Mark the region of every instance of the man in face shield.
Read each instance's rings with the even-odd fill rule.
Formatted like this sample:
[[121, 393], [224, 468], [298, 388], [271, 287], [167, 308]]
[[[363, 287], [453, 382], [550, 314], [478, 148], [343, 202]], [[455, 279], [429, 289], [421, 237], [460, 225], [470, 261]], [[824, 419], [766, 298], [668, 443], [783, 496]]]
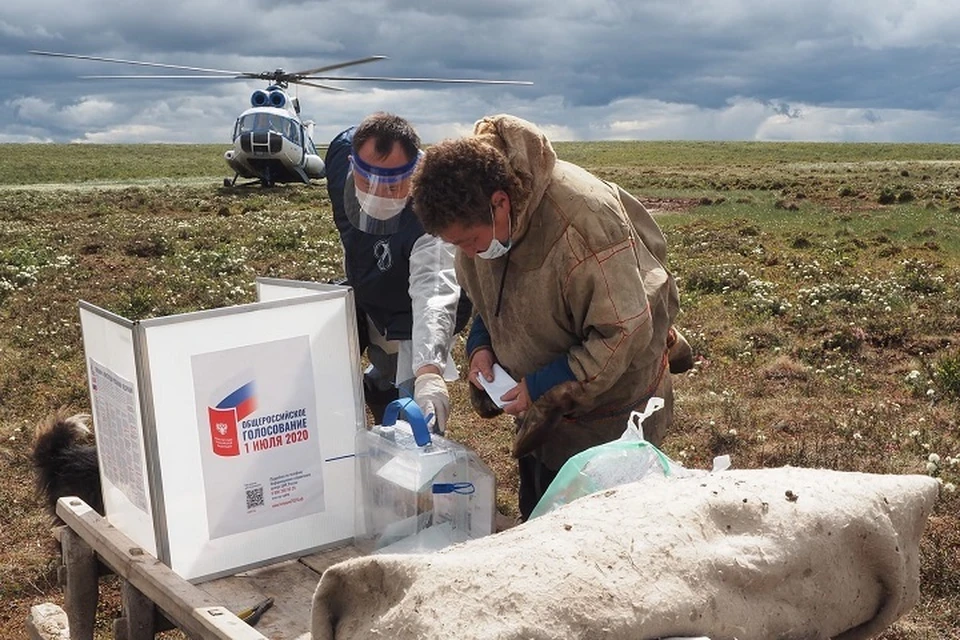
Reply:
[[329, 145], [325, 159], [327, 188], [343, 246], [346, 283], [355, 289], [361, 350], [371, 363], [364, 375], [364, 398], [377, 423], [381, 422], [385, 405], [401, 395], [413, 397], [426, 415], [433, 414], [432, 428], [436, 433], [444, 432], [449, 411], [449, 397], [445, 382], [456, 379], [457, 371], [450, 354], [454, 334], [463, 328], [470, 314], [470, 303], [455, 280], [452, 245], [425, 233], [409, 202], [411, 176], [421, 156], [419, 136], [409, 122], [397, 116], [380, 112], [368, 116], [357, 126], [341, 132]]

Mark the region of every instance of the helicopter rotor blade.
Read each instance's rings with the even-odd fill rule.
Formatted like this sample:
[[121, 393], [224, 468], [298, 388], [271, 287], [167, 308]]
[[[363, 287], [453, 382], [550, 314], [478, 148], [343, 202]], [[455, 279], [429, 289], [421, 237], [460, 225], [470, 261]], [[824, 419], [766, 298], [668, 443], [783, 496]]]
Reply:
[[34, 50], [30, 50], [29, 53], [38, 55], [107, 62], [159, 68], [177, 69], [189, 71], [196, 71], [205, 72], [213, 74], [227, 74], [234, 76], [243, 74], [245, 72], [227, 70], [206, 68], [162, 63], [130, 60], [86, 55]]
[[246, 76], [206, 75], [195, 75], [173, 74], [168, 75], [146, 74], [132, 75], [82, 75], [77, 77], [81, 79], [195, 79], [218, 80], [223, 80], [246, 79]]
[[369, 63], [376, 61], [388, 59], [388, 56], [378, 55], [367, 57], [336, 64], [288, 73], [289, 76], [296, 76], [301, 77], [306, 76], [310, 76], [315, 74], [356, 65]]
[[493, 80], [458, 78], [397, 77], [379, 76], [338, 76], [314, 75], [324, 72], [386, 59], [387, 56], [377, 55], [295, 72], [285, 72], [281, 69], [257, 73], [152, 62], [122, 59], [88, 55], [37, 50], [30, 50], [29, 53], [37, 55], [114, 63], [159, 68], [201, 72], [209, 75], [154, 75], [144, 74], [88, 75], [79, 77], [87, 79], [246, 79], [261, 80], [277, 83], [296, 83], [332, 91], [345, 91], [343, 88], [309, 81], [326, 80], [342, 81], [340, 80], [403, 83], [464, 84], [487, 85], [510, 85], [517, 86], [532, 85], [534, 82], [515, 80]]
[[333, 91], [342, 92], [346, 91], [345, 89], [338, 87], [318, 83], [308, 82], [301, 79], [290, 79], [289, 82], [297, 84], [301, 84], [307, 86], [329, 90]]
[[328, 76], [306, 76], [305, 79], [316, 80], [335, 80], [388, 82], [411, 83], [439, 83], [462, 84], [508, 85], [521, 85], [526, 86], [535, 84], [531, 81], [509, 80], [460, 79], [452, 78], [424, 78], [414, 77], [408, 78], [392, 77], [370, 76], [346, 76], [342, 77]]

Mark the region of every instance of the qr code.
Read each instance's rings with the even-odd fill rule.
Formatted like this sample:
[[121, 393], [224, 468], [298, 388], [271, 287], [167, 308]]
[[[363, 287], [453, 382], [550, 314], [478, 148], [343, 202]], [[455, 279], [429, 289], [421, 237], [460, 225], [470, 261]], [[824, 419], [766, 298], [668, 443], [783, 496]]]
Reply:
[[259, 485], [245, 489], [246, 493], [246, 503], [247, 509], [250, 509], [264, 505], [264, 500], [263, 487]]

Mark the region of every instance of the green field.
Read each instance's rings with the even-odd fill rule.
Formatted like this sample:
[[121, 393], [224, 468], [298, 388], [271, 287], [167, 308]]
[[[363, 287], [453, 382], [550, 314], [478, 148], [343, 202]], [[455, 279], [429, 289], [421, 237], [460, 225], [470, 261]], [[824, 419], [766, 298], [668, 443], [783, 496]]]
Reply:
[[[888, 639], [960, 638], [960, 499], [954, 490], [960, 473], [960, 145], [606, 142], [556, 144], [558, 154], [626, 187], [655, 211], [668, 240], [670, 267], [678, 277], [683, 309], [678, 322], [700, 358], [695, 370], [676, 379], [676, 421], [663, 446], [668, 455], [691, 468], [709, 468], [715, 455], [730, 453], [734, 467], [811, 466], [882, 473], [928, 473], [942, 479], [944, 488], [921, 545], [921, 603], [881, 637]], [[257, 275], [322, 281], [340, 275], [341, 253], [323, 184], [241, 189], [223, 188], [225, 145], [0, 145], [0, 482], [5, 498], [0, 504], [0, 638], [26, 638], [22, 625], [31, 603], [61, 600], [47, 520], [34, 496], [28, 454], [33, 426], [57, 407], [90, 411], [76, 301], [84, 299], [133, 319], [252, 302]], [[513, 428], [505, 417], [487, 423], [470, 412], [464, 380], [452, 385], [455, 407], [448, 434], [474, 448], [498, 474], [500, 510], [515, 514], [516, 475], [509, 454]], [[115, 585], [105, 592], [103, 632], [118, 604]]]

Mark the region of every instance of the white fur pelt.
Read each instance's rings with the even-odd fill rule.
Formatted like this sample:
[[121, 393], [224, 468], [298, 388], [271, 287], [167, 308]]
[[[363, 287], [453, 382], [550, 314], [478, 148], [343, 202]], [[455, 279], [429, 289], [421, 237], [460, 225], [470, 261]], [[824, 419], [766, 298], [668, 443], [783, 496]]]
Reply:
[[365, 556], [334, 565], [323, 574], [314, 597], [312, 619], [313, 640], [373, 638], [408, 639], [545, 639], [592, 638], [641, 640], [672, 636], [707, 636], [713, 640], [826, 639], [854, 640], [873, 637], [910, 609], [919, 598], [919, 539], [938, 494], [938, 482], [926, 476], [863, 474], [787, 467], [761, 470], [738, 470], [685, 478], [653, 478], [588, 496], [510, 530], [430, 554]]

